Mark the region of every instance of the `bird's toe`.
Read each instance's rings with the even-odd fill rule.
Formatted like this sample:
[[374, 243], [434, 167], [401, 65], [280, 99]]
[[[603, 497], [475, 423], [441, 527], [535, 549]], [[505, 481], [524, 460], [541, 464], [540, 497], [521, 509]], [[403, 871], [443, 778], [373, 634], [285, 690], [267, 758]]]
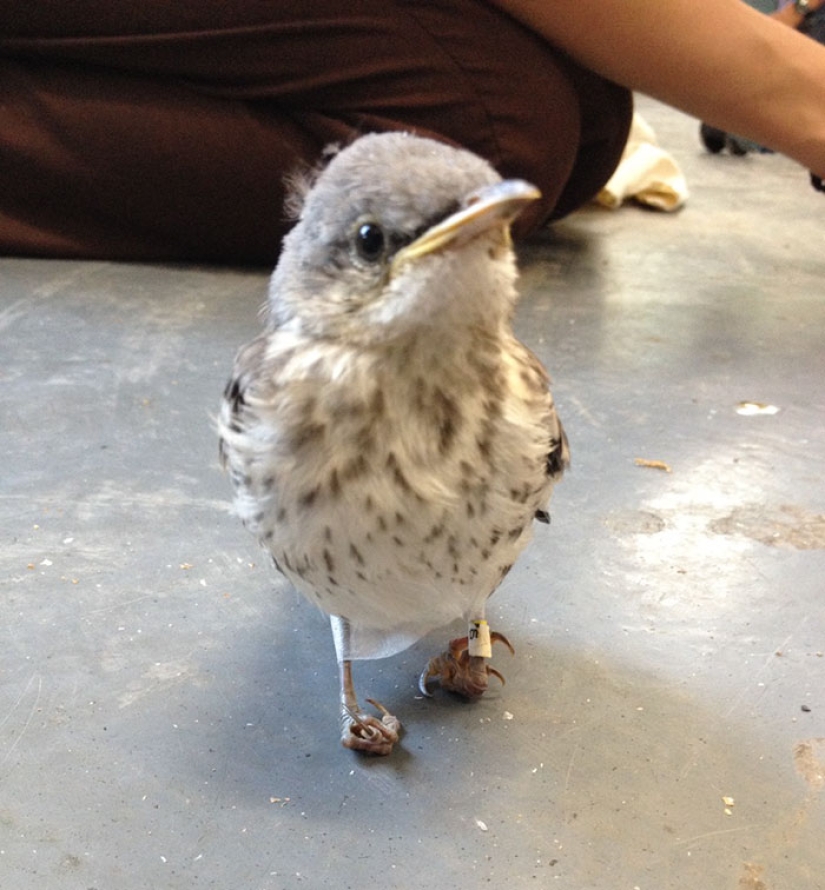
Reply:
[[385, 756], [391, 753], [395, 744], [399, 741], [401, 726], [400, 721], [378, 702], [368, 698], [368, 701], [382, 712], [381, 717], [362, 713], [345, 713], [343, 718], [342, 745], [348, 749], [378, 756]]
[[[467, 637], [451, 641], [449, 650], [431, 659], [419, 678], [419, 687], [423, 694], [430, 696], [429, 681], [437, 681], [442, 688], [471, 699], [481, 696], [488, 688], [490, 676], [494, 676], [504, 685], [504, 676], [497, 670], [489, 665], [486, 657], [469, 655]], [[514, 654], [513, 647], [505, 636], [495, 631], [491, 636], [492, 642], [502, 642]]]

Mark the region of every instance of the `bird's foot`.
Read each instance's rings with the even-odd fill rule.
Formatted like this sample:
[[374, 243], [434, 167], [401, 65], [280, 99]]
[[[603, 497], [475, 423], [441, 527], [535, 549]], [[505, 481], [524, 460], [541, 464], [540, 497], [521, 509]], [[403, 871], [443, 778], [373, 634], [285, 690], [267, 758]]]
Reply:
[[[428, 688], [429, 681], [437, 679], [443, 689], [460, 694], [468, 698], [480, 697], [487, 689], [490, 676], [495, 676], [503, 685], [505, 681], [501, 673], [489, 665], [486, 657], [470, 655], [468, 637], [451, 640], [448, 651], [431, 659], [419, 678], [419, 688], [424, 695], [428, 696], [432, 694]], [[503, 634], [494, 631], [490, 636], [490, 642], [501, 642], [514, 654], [514, 648]]]
[[343, 712], [342, 745], [347, 748], [378, 756], [386, 756], [392, 752], [394, 744], [398, 742], [401, 725], [400, 721], [379, 703], [372, 699], [366, 700], [381, 712], [381, 718], [366, 713], [357, 713], [353, 710], [347, 709]]

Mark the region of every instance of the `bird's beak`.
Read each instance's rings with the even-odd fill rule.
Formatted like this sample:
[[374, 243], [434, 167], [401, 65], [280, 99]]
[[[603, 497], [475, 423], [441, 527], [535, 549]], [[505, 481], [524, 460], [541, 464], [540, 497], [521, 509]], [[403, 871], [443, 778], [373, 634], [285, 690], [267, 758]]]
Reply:
[[440, 250], [448, 246], [466, 243], [478, 235], [498, 225], [508, 234], [509, 226], [528, 204], [541, 197], [538, 188], [522, 180], [505, 180], [475, 191], [466, 198], [464, 207], [428, 229], [414, 241], [397, 252], [392, 260], [390, 274], [394, 276], [400, 267], [408, 262]]

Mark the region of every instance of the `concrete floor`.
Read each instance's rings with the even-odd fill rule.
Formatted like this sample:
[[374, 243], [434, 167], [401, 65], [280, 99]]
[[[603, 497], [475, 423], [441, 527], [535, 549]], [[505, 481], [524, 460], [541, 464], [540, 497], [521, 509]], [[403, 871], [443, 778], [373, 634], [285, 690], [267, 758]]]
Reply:
[[[0, 887], [18, 890], [384, 888], [556, 887], [595, 890], [800, 890], [825, 887], [825, 612], [822, 605], [825, 570], [825, 300], [823, 294], [825, 197], [810, 190], [804, 173], [779, 156], [715, 157], [702, 153], [694, 121], [645, 99], [641, 110], [686, 172], [693, 196], [684, 211], [670, 217], [634, 208], [584, 211], [523, 249], [523, 293], [517, 328], [552, 370], [559, 409], [570, 434], [575, 466], [556, 493], [552, 518], [493, 601], [492, 616], [518, 649], [497, 659], [508, 683], [476, 704], [417, 695], [416, 674], [449, 634], [435, 635], [398, 657], [357, 665], [357, 687], [390, 705], [406, 724], [402, 747], [388, 760], [361, 759], [338, 746], [335, 658], [326, 620], [283, 585], [228, 510], [228, 483], [218, 470], [211, 420], [235, 349], [255, 331], [267, 276], [261, 272], [8, 259], [0, 261], [0, 454]], [[745, 400], [776, 406], [776, 414], [737, 414]], [[636, 458], [665, 462], [672, 472], [635, 465]]]

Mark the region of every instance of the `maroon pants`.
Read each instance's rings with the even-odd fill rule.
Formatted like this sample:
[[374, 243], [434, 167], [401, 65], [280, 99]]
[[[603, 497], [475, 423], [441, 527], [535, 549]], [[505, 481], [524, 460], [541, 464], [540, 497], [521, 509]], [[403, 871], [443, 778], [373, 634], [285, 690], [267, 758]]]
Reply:
[[367, 131], [407, 129], [463, 145], [486, 157], [504, 175], [529, 179], [544, 192], [522, 230], [570, 212], [593, 196], [614, 171], [625, 141], [631, 117], [631, 96], [625, 90], [586, 71], [537, 36], [482, 0], [174, 0], [29, 0], [0, 7], [0, 251], [6, 254], [99, 258], [273, 263], [285, 229], [284, 176], [300, 165], [314, 164], [326, 143], [348, 141]]

